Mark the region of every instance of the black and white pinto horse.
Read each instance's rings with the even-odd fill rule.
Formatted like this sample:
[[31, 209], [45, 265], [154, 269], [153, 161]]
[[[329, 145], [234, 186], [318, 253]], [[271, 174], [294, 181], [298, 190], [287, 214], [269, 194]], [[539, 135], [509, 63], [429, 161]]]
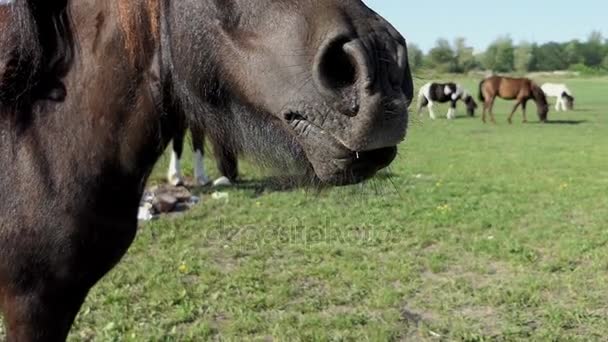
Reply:
[[[167, 181], [172, 185], [176, 186], [185, 184], [184, 177], [182, 171], [181, 160], [183, 152], [185, 138], [188, 128], [191, 132], [193, 158], [194, 184], [198, 186], [205, 186], [211, 184], [212, 182], [206, 171], [204, 162], [205, 150], [205, 135], [202, 131], [189, 127], [187, 127], [183, 121], [179, 123], [180, 129], [177, 129], [172, 140], [172, 147], [170, 163], [168, 168], [167, 177]], [[213, 186], [228, 186], [232, 185], [237, 181], [238, 175], [238, 160], [236, 154], [228, 146], [224, 146], [222, 143], [211, 141], [220, 177], [213, 182]]]
[[557, 83], [546, 83], [541, 86], [541, 88], [547, 97], [555, 97], [556, 101], [555, 109], [557, 112], [562, 111], [574, 110], [574, 98], [573, 94], [565, 84]]
[[457, 102], [460, 100], [467, 106], [467, 114], [470, 116], [474, 116], [477, 105], [472, 96], [459, 84], [450, 82], [448, 83], [441, 83], [429, 82], [420, 89], [418, 97], [418, 114], [421, 115], [423, 107], [428, 107], [430, 118], [435, 120], [436, 118], [433, 108], [435, 102], [442, 103], [450, 102], [450, 107], [446, 115], [447, 119], [455, 119], [456, 115], [455, 111]]

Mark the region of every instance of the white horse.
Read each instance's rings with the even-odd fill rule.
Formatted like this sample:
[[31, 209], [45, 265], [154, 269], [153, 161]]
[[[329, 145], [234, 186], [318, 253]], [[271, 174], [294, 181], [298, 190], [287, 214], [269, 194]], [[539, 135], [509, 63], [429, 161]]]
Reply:
[[565, 84], [545, 83], [541, 87], [543, 91], [547, 97], [556, 97], [556, 104], [555, 108], [557, 112], [561, 110], [565, 111], [573, 109], [574, 105], [574, 98], [572, 93]]
[[430, 82], [421, 87], [418, 96], [418, 113], [421, 114], [424, 107], [428, 107], [430, 118], [435, 120], [436, 116], [433, 110], [434, 104], [436, 102], [443, 103], [450, 102], [450, 107], [446, 115], [447, 119], [451, 120], [456, 118], [455, 110], [457, 101], [460, 100], [466, 105], [468, 115], [473, 117], [477, 105], [473, 98], [461, 85], [452, 82], [446, 83]]

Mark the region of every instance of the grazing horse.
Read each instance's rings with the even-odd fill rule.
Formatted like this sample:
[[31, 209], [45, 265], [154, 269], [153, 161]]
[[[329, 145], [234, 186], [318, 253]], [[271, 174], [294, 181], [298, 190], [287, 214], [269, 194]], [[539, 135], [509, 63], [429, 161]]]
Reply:
[[[220, 142], [212, 142], [214, 153], [217, 162], [217, 166], [221, 176], [212, 183], [215, 185], [232, 185], [237, 181], [238, 175], [238, 160], [235, 151], [225, 146]], [[167, 181], [172, 185], [176, 186], [184, 184], [184, 179], [182, 174], [181, 159], [183, 151], [184, 140], [187, 129], [185, 120], [180, 120], [180, 128], [176, 129], [171, 143], [172, 145], [171, 157], [167, 175]], [[205, 145], [204, 147], [205, 136], [203, 132], [196, 130], [196, 128], [190, 128], [192, 141], [194, 173], [194, 179], [195, 185], [203, 186], [207, 185], [211, 182], [206, 172], [204, 162], [204, 157]]]
[[450, 102], [450, 107], [447, 114], [447, 119], [455, 119], [455, 110], [458, 99], [459, 100], [463, 101], [467, 108], [467, 114], [470, 116], [474, 116], [477, 105], [473, 98], [461, 85], [454, 83], [438, 83], [430, 82], [421, 87], [418, 97], [418, 114], [421, 114], [423, 108], [428, 106], [429, 114], [431, 119], [435, 120], [436, 118], [433, 108], [435, 102], [443, 103]]
[[514, 78], [498, 76], [491, 76], [481, 81], [479, 85], [479, 98], [484, 104], [482, 119], [485, 124], [486, 120], [486, 111], [489, 111], [492, 122], [496, 123], [493, 112], [493, 107], [496, 97], [499, 97], [506, 100], [517, 100], [516, 104], [508, 117], [508, 122], [512, 124], [512, 117], [517, 109], [521, 104], [523, 115], [523, 122], [527, 122], [526, 111], [527, 102], [531, 99], [535, 101], [539, 118], [541, 122], [547, 122], [548, 106], [546, 96], [540, 87], [530, 79], [526, 78]]
[[398, 144], [405, 138], [413, 89], [405, 40], [390, 24], [358, 0], [241, 0], [223, 1], [201, 0], [7, 0], [0, 8], [0, 90], [0, 195], [0, 306], [9, 341], [60, 341], [66, 339], [73, 321], [89, 290], [123, 257], [136, 235], [138, 206], [149, 174], [176, 131], [178, 115], [188, 115], [188, 123], [234, 151], [254, 154], [263, 163], [300, 170], [318, 183], [337, 186], [365, 181], [390, 164], [396, 156]]
[[556, 104], [555, 109], [558, 113], [561, 110], [566, 111], [574, 109], [574, 97], [572, 93], [565, 84], [546, 83], [541, 86], [541, 88], [548, 97], [556, 97]]

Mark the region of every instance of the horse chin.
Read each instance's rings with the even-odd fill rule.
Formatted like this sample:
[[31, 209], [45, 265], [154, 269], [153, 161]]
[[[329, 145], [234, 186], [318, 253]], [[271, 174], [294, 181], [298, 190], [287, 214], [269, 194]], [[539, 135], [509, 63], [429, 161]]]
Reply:
[[397, 146], [390, 146], [364, 151], [352, 151], [327, 131], [315, 125], [297, 113], [287, 113], [286, 118], [290, 128], [296, 135], [296, 139], [304, 149], [309, 163], [320, 183], [333, 186], [342, 186], [360, 183], [371, 178], [380, 170], [390, 165], [397, 155]]
[[[352, 153], [349, 157], [330, 160], [329, 169], [325, 163], [314, 169], [322, 183], [337, 186], [342, 186], [360, 183], [371, 178], [380, 170], [388, 166], [395, 158], [397, 154], [397, 147], [393, 146], [364, 152]], [[325, 170], [325, 174], [317, 171], [318, 169]]]

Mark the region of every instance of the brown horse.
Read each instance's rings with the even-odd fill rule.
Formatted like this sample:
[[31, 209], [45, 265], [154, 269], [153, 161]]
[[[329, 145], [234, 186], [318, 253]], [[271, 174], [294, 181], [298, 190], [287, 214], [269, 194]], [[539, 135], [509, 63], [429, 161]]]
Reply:
[[90, 288], [116, 264], [126, 252], [136, 235], [138, 206], [148, 175], [174, 134], [178, 115], [189, 115], [189, 123], [235, 151], [272, 159], [278, 166], [291, 165], [328, 185], [345, 185], [364, 181], [392, 162], [407, 130], [407, 107], [412, 97], [412, 79], [408, 68], [406, 42], [393, 27], [358, 0], [77, 0], [10, 0], [0, 5], [0, 310], [4, 317], [9, 341], [63, 341]]
[[539, 118], [541, 122], [547, 122], [548, 106], [546, 96], [540, 87], [530, 79], [526, 78], [513, 78], [497, 76], [492, 76], [480, 82], [479, 87], [479, 99], [484, 102], [482, 118], [483, 122], [486, 123], [486, 111], [489, 111], [492, 122], [495, 122], [493, 108], [496, 96], [506, 100], [516, 100], [516, 103], [508, 118], [508, 122], [512, 124], [512, 117], [517, 109], [521, 104], [523, 113], [523, 122], [527, 122], [526, 111], [527, 102], [531, 99], [535, 101]]

